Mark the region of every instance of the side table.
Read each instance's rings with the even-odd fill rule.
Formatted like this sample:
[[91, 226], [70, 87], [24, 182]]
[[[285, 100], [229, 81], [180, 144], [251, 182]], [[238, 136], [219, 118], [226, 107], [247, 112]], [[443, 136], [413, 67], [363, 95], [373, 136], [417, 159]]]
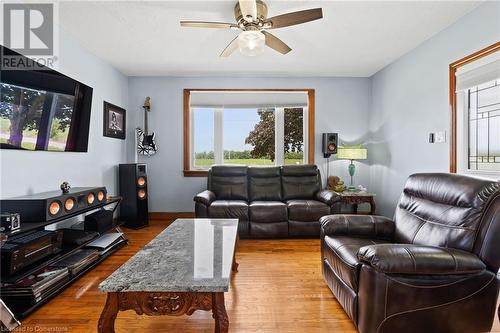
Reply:
[[370, 204], [370, 210], [369, 214], [374, 215], [376, 210], [376, 206], [374, 198], [377, 194], [366, 192], [355, 192], [346, 191], [342, 192], [334, 192], [339, 195], [341, 199], [340, 202], [346, 204], [351, 205], [351, 214], [358, 214], [358, 205], [364, 203]]

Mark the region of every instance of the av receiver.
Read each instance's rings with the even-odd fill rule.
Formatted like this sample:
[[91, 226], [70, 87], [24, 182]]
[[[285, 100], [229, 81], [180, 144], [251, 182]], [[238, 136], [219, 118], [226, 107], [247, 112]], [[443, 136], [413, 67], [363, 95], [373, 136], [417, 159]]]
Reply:
[[71, 188], [66, 194], [61, 191], [55, 191], [17, 197], [1, 200], [0, 204], [3, 211], [20, 213], [20, 217], [23, 222], [39, 222], [50, 221], [61, 217], [65, 215], [72, 214], [89, 207], [95, 206], [106, 201], [107, 192], [105, 187], [79, 187]]
[[45, 257], [60, 252], [62, 245], [62, 233], [59, 231], [51, 231], [41, 230], [10, 240], [3, 244], [0, 249], [1, 255], [1, 261], [2, 275], [6, 276], [11, 275], [25, 267]]

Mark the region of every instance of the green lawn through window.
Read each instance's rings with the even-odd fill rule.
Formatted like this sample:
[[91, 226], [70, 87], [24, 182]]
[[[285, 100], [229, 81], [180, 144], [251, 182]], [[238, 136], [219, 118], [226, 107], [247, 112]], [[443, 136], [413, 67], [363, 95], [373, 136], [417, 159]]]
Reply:
[[[270, 166], [275, 165], [275, 161], [271, 161], [270, 159], [232, 159], [228, 160], [226, 159], [223, 164], [234, 164], [245, 165], [266, 166]], [[209, 167], [214, 164], [214, 159], [195, 159], [195, 167]], [[285, 165], [303, 164], [303, 159], [285, 159]]]

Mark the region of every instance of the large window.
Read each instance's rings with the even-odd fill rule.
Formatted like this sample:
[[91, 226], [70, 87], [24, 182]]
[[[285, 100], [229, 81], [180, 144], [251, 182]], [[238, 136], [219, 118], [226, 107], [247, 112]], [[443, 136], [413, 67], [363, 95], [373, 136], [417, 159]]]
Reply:
[[468, 126], [468, 169], [480, 171], [500, 171], [500, 79], [469, 88], [467, 92]]
[[458, 173], [474, 175], [485, 178], [500, 179], [500, 44], [483, 50], [450, 65], [450, 91], [452, 111], [452, 132], [450, 170]]
[[313, 90], [293, 90], [265, 91], [219, 90], [209, 91], [185, 90], [184, 129], [184, 175], [189, 176], [203, 176], [213, 164], [257, 165], [262, 166], [314, 163], [310, 149], [314, 134], [310, 130], [314, 124]]

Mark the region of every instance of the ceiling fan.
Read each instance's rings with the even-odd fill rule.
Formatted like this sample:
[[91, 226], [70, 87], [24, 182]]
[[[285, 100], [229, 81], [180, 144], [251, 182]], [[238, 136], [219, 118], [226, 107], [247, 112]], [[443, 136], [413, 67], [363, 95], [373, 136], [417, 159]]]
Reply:
[[265, 45], [283, 54], [286, 54], [291, 51], [290, 47], [278, 38], [266, 30], [286, 27], [304, 23], [323, 18], [322, 9], [318, 8], [298, 11], [267, 18], [267, 4], [262, 0], [239, 0], [234, 9], [236, 23], [207, 22], [201, 21], [179, 21], [182, 27], [210, 28], [229, 29], [237, 29], [241, 30], [238, 36], [233, 39], [220, 54], [220, 57], [228, 57], [238, 48], [243, 55], [254, 56], [260, 54], [263, 50]]

